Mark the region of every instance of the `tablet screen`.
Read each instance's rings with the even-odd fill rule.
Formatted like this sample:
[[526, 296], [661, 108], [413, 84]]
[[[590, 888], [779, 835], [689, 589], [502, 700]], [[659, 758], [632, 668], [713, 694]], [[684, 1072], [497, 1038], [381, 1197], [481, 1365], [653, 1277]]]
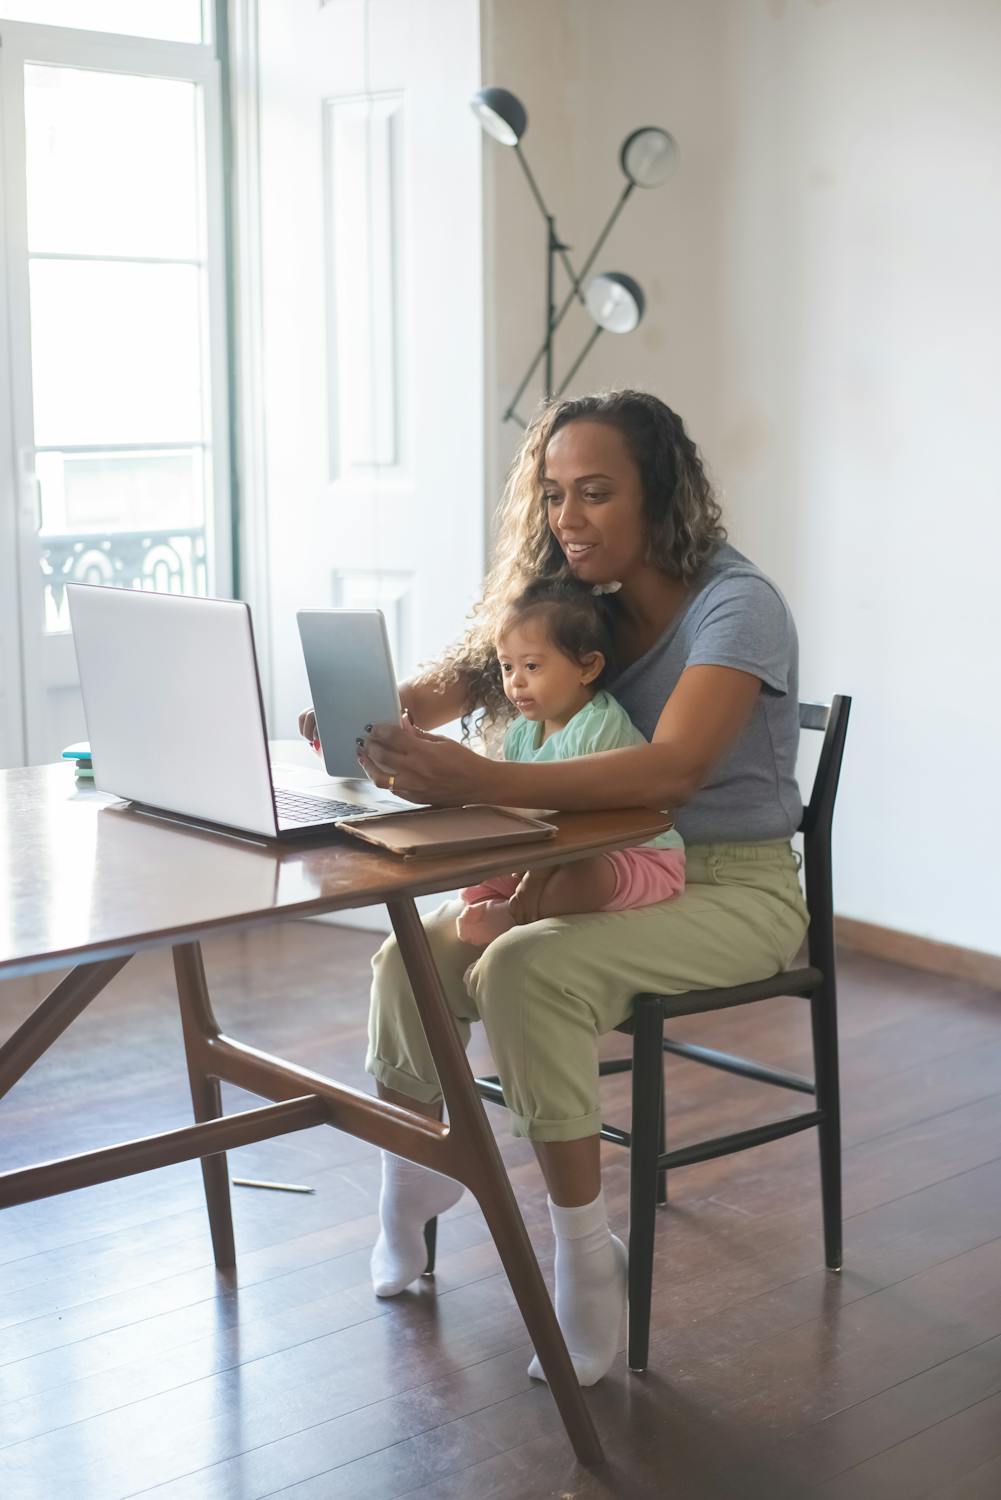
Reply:
[[325, 768], [331, 777], [358, 777], [357, 741], [365, 737], [367, 724], [399, 723], [400, 703], [384, 619], [380, 610], [299, 610], [297, 618]]

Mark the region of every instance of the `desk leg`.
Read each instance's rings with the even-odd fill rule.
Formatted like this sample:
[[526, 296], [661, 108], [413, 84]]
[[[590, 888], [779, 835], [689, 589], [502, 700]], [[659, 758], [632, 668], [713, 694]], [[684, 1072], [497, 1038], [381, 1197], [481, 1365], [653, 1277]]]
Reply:
[[0, 1098], [10, 1089], [53, 1044], [58, 1037], [82, 1012], [129, 960], [128, 956], [76, 967], [55, 987], [9, 1039], [0, 1046]]
[[388, 909], [440, 1081], [449, 1117], [449, 1148], [454, 1155], [456, 1174], [478, 1199], [574, 1450], [582, 1463], [592, 1465], [602, 1462], [603, 1452], [589, 1411], [585, 1402], [513, 1192], [475, 1087], [469, 1065], [455, 1028], [422, 924], [412, 898], [401, 898], [388, 903]]
[[[199, 943], [176, 945], [172, 952], [194, 1116], [200, 1124], [223, 1115], [219, 1080], [208, 1071], [208, 1040], [219, 1035], [219, 1027], [211, 1006]], [[233, 1268], [236, 1258], [226, 1153], [218, 1153], [200, 1159], [215, 1262], [219, 1269]]]

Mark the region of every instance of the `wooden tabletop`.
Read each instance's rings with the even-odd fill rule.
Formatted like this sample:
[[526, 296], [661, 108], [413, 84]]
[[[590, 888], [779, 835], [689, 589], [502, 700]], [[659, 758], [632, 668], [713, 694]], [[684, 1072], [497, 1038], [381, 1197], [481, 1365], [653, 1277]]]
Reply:
[[491, 874], [561, 862], [592, 852], [630, 846], [651, 839], [670, 826], [668, 817], [646, 809], [556, 814], [557, 836], [543, 843], [407, 861], [339, 835], [331, 842], [298, 847], [265, 845], [151, 818], [75, 780], [71, 764], [0, 771], [0, 978], [122, 955], [147, 946], [196, 939], [221, 928], [378, 904], [393, 897], [449, 891]]

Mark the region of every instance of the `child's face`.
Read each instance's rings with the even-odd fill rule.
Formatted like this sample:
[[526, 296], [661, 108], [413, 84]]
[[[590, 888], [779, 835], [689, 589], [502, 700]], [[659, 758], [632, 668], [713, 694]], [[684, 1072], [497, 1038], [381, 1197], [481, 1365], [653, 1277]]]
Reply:
[[572, 660], [554, 645], [547, 634], [543, 620], [536, 616], [510, 626], [495, 644], [506, 695], [523, 717], [533, 721], [565, 722], [591, 699], [592, 691], [590, 685], [602, 670], [603, 660], [598, 653], [581, 663]]

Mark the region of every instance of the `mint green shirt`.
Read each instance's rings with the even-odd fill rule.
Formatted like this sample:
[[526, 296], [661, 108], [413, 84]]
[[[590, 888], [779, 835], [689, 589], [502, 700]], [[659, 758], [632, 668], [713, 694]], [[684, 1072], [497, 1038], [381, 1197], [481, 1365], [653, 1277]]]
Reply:
[[[604, 690], [599, 690], [591, 701], [575, 714], [567, 724], [540, 743], [544, 725], [518, 716], [506, 731], [503, 749], [504, 759], [509, 762], [536, 763], [565, 760], [602, 751], [648, 744], [617, 699]], [[673, 829], [649, 841], [644, 847], [684, 848], [682, 837]]]

